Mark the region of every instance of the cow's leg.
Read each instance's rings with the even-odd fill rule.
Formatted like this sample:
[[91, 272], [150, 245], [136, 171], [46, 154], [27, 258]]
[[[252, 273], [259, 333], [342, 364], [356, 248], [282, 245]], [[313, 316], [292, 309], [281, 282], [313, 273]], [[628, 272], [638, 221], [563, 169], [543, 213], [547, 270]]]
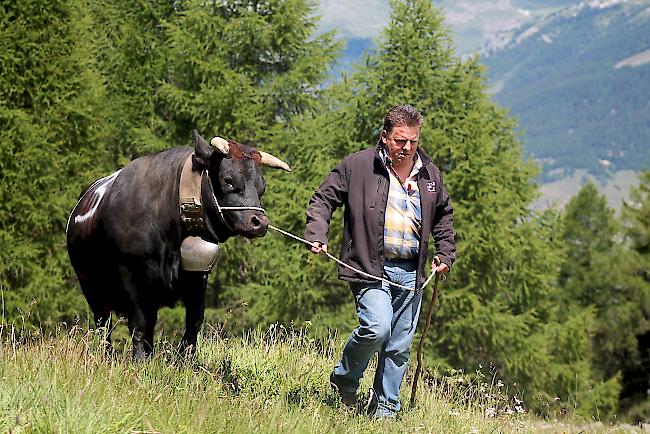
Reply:
[[140, 307], [135, 303], [131, 308], [130, 312], [128, 315], [128, 326], [132, 338], [133, 352], [133, 356], [134, 360], [139, 361], [145, 359], [148, 354], [145, 347], [146, 319], [144, 313]]
[[111, 339], [111, 329], [112, 325], [111, 318], [111, 310], [107, 308], [104, 307], [100, 308], [94, 308], [93, 311], [96, 327], [99, 332], [101, 337], [101, 345], [103, 345], [105, 349], [107, 354], [111, 354], [113, 349]]
[[145, 344], [145, 336], [147, 329], [147, 317], [141, 306], [132, 272], [126, 265], [119, 265], [118, 268], [123, 288], [128, 298], [127, 314], [129, 331], [132, 339], [133, 351], [133, 358], [137, 361], [144, 359], [148, 354]]
[[111, 355], [113, 350], [111, 340], [111, 308], [104, 300], [105, 291], [101, 281], [86, 278], [86, 273], [79, 273], [79, 280], [83, 293], [94, 316], [95, 326], [100, 340], [99, 344], [101, 349], [105, 350], [107, 355]]
[[157, 308], [153, 307], [142, 308], [136, 303], [129, 316], [129, 329], [132, 337], [133, 345], [133, 356], [135, 360], [141, 360], [149, 356], [153, 353], [154, 335], [154, 331], [157, 320]]
[[180, 352], [193, 352], [196, 347], [197, 337], [204, 319], [205, 303], [208, 273], [206, 272], [190, 272], [182, 270], [182, 299], [186, 309], [186, 327], [184, 335], [180, 344]]
[[148, 355], [153, 353], [154, 343], [154, 332], [157, 321], [157, 316], [158, 310], [155, 306], [144, 310], [145, 318], [146, 325], [145, 326], [144, 345], [145, 351]]

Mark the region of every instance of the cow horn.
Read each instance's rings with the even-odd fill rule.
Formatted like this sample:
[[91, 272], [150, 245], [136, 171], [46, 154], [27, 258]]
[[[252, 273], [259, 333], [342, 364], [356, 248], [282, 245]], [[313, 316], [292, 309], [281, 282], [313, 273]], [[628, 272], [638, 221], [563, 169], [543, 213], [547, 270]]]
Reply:
[[261, 156], [260, 164], [276, 168], [282, 169], [288, 172], [292, 171], [291, 170], [290, 166], [286, 163], [278, 158], [268, 153], [262, 151], [258, 151]]
[[224, 154], [228, 154], [230, 147], [227, 140], [217, 136], [216, 136], [211, 139], [211, 140], [210, 144], [219, 151]]

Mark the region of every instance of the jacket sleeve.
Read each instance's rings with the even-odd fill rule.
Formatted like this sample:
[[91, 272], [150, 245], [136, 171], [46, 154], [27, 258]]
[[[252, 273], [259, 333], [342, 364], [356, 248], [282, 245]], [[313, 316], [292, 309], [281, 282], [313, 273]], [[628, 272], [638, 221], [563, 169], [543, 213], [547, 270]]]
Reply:
[[345, 160], [335, 168], [334, 168], [315, 192], [310, 199], [306, 214], [306, 218], [305, 239], [312, 242], [319, 242], [323, 244], [328, 244], [328, 231], [330, 220], [335, 209], [342, 206], [347, 199], [348, 187], [348, 183], [345, 171]]
[[450, 270], [456, 258], [455, 233], [453, 225], [453, 210], [448, 193], [442, 181], [442, 177], [440, 177], [440, 191], [437, 197], [436, 203], [435, 218], [431, 231], [435, 245], [437, 255], [443, 263], [447, 264]]

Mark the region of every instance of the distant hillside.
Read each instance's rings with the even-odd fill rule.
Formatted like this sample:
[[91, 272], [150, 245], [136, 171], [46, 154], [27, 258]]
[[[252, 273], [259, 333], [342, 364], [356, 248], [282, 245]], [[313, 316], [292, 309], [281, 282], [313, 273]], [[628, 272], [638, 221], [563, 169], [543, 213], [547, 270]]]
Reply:
[[[650, 1], [592, 0], [562, 9], [545, 17], [532, 20], [514, 32], [507, 45], [484, 56], [483, 61], [488, 67], [495, 100], [518, 116], [523, 130], [526, 150], [542, 162], [548, 179], [555, 169], [586, 169], [595, 174], [621, 170], [638, 170], [650, 167]], [[535, 3], [531, 0], [521, 3]]]
[[339, 78], [340, 73], [345, 72], [350, 72], [356, 64], [363, 61], [364, 55], [367, 52], [374, 49], [375, 45], [372, 38], [349, 38], [344, 40], [345, 45], [340, 56], [337, 60], [336, 64], [332, 71], [331, 76]]
[[452, 27], [458, 53], [463, 54], [477, 51], [485, 47], [496, 48], [503, 46], [517, 29], [532, 19], [549, 14], [563, 7], [579, 3], [579, 0], [513, 0], [505, 1], [483, 0], [433, 0], [435, 4], [443, 10], [446, 22]]

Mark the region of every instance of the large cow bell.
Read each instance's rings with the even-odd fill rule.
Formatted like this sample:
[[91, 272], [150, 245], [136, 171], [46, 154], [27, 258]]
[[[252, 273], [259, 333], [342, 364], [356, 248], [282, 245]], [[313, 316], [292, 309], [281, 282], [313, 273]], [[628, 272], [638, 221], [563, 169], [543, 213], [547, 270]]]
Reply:
[[209, 272], [214, 266], [218, 262], [220, 249], [219, 244], [208, 242], [197, 236], [191, 236], [184, 239], [181, 245], [181, 265], [184, 270], [189, 271], [200, 271]]

